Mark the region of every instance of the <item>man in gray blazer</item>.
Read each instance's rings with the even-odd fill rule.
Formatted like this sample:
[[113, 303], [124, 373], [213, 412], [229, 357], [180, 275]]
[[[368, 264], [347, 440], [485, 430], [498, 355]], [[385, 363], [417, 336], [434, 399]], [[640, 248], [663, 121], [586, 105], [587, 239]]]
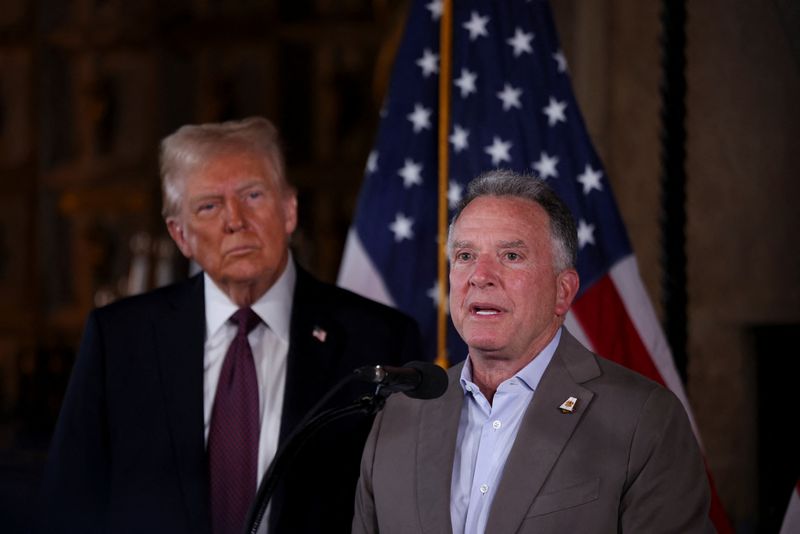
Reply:
[[709, 516], [710, 494], [701, 454], [682, 405], [672, 393], [650, 380], [586, 350], [562, 325], [580, 284], [575, 265], [577, 247], [575, 225], [568, 209], [541, 180], [496, 170], [473, 180], [451, 223], [448, 247], [450, 266], [450, 311], [455, 327], [470, 348], [466, 362], [449, 369], [449, 389], [437, 400], [416, 400], [405, 397], [392, 398], [375, 421], [362, 458], [353, 525], [353, 533], [504, 533], [714, 532]]

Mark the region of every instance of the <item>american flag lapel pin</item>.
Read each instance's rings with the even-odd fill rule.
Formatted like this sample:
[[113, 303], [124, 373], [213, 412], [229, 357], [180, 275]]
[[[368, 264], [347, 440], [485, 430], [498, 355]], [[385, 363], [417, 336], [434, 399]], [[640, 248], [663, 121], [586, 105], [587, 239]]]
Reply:
[[578, 400], [576, 397], [571, 396], [566, 400], [559, 407], [560, 412], [566, 414], [573, 413]]
[[319, 342], [323, 343], [326, 341], [327, 333], [326, 331], [318, 326], [315, 326], [312, 331], [312, 336], [318, 340]]

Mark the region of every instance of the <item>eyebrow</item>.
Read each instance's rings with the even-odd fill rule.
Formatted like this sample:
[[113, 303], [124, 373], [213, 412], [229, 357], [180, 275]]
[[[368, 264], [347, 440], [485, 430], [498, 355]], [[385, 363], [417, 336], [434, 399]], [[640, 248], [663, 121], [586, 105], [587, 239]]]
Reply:
[[[224, 197], [224, 195], [216, 192], [211, 192], [209, 193], [205, 193], [189, 198], [189, 202], [208, 200], [220, 198]], [[253, 180], [243, 184], [234, 191], [237, 193], [241, 193], [249, 189], [263, 185], [263, 182], [260, 180]]]
[[499, 248], [528, 248], [523, 240], [515, 240], [513, 241], [500, 241], [498, 244]]
[[[515, 240], [511, 241], [500, 241], [497, 243], [497, 247], [502, 249], [513, 248], [528, 248], [523, 240]], [[474, 244], [470, 241], [454, 241], [451, 245], [451, 249], [462, 248], [467, 248], [474, 247]]]
[[240, 193], [247, 190], [258, 186], [267, 187], [263, 180], [258, 179], [254, 179], [241, 185], [241, 186], [236, 189], [236, 192]]
[[190, 204], [195, 204], [195, 203], [218, 199], [223, 197], [223, 195], [212, 193], [204, 194], [195, 196], [187, 199]]

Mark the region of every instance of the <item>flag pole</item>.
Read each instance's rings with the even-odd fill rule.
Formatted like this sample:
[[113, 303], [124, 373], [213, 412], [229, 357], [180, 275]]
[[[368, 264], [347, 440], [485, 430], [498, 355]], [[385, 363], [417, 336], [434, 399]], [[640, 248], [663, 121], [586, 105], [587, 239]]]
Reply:
[[448, 225], [448, 161], [448, 134], [450, 118], [450, 90], [452, 47], [452, 0], [443, 0], [440, 21], [440, 64], [439, 87], [438, 154], [438, 288], [439, 296], [437, 310], [437, 354], [436, 363], [446, 369], [449, 365], [449, 358], [447, 352], [447, 313], [448, 291], [446, 245]]

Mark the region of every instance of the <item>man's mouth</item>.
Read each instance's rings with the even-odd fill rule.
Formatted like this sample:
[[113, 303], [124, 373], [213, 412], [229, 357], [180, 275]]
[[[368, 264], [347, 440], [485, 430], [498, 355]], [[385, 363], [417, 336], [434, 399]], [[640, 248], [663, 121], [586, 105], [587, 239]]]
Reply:
[[479, 304], [474, 304], [470, 306], [470, 313], [480, 316], [495, 316], [500, 314], [503, 311], [497, 307], [489, 305]]
[[233, 248], [226, 252], [226, 256], [236, 256], [245, 255], [250, 253], [256, 249], [252, 246], [243, 245], [239, 246]]

